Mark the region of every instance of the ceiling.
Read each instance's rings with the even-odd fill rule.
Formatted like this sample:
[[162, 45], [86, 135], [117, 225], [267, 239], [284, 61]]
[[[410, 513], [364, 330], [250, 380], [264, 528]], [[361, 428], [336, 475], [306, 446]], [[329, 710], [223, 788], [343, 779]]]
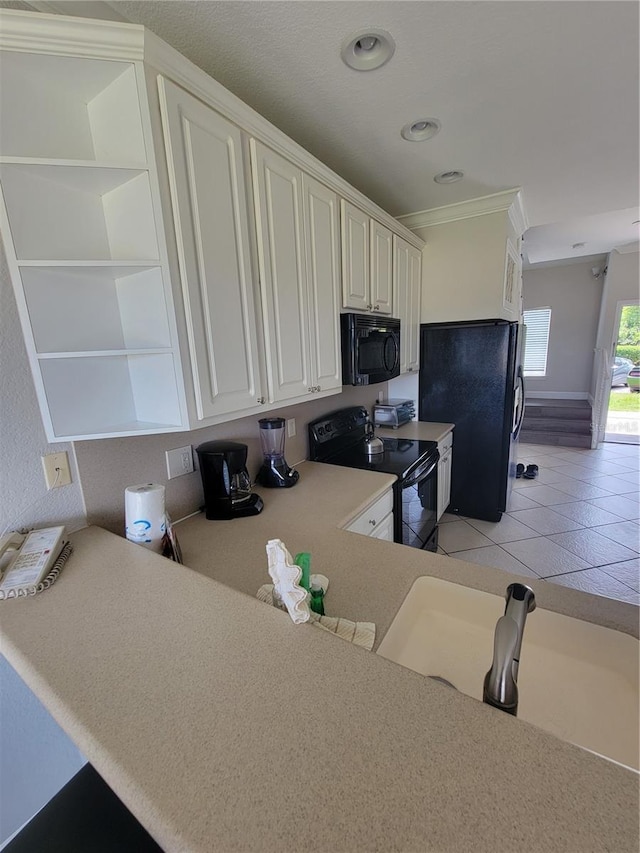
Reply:
[[[636, 2], [549, 0], [498, 2], [491, 0], [408, 0], [340, 0], [276, 0], [205, 0], [111, 0], [107, 2], [31, 2], [32, 8], [103, 17], [114, 14], [150, 28], [391, 214], [398, 216], [521, 187], [530, 226], [524, 246], [529, 264], [593, 255], [638, 242], [639, 158], [639, 6]], [[384, 67], [366, 73], [349, 69], [339, 57], [342, 40], [373, 27], [389, 31], [396, 44], [395, 54]], [[399, 134], [403, 124], [425, 117], [436, 117], [442, 124], [439, 134], [427, 142], [405, 142]], [[434, 183], [434, 175], [449, 170], [464, 170], [464, 180], [447, 186]]]

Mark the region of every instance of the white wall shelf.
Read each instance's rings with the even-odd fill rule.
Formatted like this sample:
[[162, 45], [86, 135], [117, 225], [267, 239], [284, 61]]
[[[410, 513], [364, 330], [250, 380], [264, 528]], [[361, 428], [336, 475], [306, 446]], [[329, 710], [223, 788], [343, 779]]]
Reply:
[[0, 128], [0, 148], [4, 155], [40, 158], [68, 158], [110, 162], [130, 161], [145, 165], [147, 160], [134, 63], [4, 51], [0, 57], [0, 77], [12, 84], [0, 86], [0, 112], [3, 118]]
[[[0, 114], [0, 220], [26, 344], [48, 440], [60, 441], [174, 431], [187, 427], [179, 348], [162, 221], [162, 212], [143, 69], [140, 61], [57, 54], [54, 44], [38, 41], [37, 32], [25, 31], [26, 44], [0, 52]], [[18, 25], [28, 19], [19, 15], [6, 21]], [[36, 31], [41, 17], [31, 19]]]
[[77, 352], [101, 350], [133, 350], [170, 348], [171, 342], [161, 269], [157, 267], [90, 266], [86, 267], [21, 267], [21, 276], [36, 352]]
[[148, 172], [142, 170], [106, 169], [60, 166], [3, 164], [0, 168], [0, 178], [18, 260], [65, 259], [89, 260], [93, 258], [120, 260], [158, 258], [158, 246]]
[[44, 392], [46, 396], [53, 434], [60, 440], [99, 435], [119, 435], [151, 431], [168, 431], [181, 428], [181, 415], [176, 386], [175, 366], [172, 354], [130, 354], [46, 359], [39, 360]]

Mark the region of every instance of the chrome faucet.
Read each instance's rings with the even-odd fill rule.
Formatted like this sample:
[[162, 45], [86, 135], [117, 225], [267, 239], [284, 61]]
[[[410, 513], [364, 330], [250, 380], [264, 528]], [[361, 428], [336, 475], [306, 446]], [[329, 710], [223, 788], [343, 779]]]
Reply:
[[527, 586], [519, 583], [514, 583], [507, 586], [505, 614], [498, 619], [495, 629], [493, 663], [484, 680], [483, 697], [484, 702], [513, 715], [517, 715], [518, 699], [517, 681], [521, 646], [527, 614], [533, 611], [536, 606], [534, 591]]

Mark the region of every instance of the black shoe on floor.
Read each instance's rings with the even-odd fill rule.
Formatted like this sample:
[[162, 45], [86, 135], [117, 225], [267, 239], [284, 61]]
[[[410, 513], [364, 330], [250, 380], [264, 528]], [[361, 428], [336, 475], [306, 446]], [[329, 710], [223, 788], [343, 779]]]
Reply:
[[525, 470], [525, 466], [521, 463], [518, 463], [516, 467], [516, 478], [520, 478], [522, 477]]
[[534, 464], [529, 464], [523, 474], [524, 478], [530, 479], [534, 479], [538, 474], [538, 466]]

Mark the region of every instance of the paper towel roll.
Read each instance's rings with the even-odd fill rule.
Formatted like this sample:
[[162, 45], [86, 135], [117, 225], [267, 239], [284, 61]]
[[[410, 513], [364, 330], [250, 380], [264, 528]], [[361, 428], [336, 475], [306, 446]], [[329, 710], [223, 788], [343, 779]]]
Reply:
[[156, 552], [162, 552], [162, 539], [166, 529], [165, 506], [165, 489], [163, 485], [149, 484], [128, 486], [125, 491], [125, 510], [126, 538]]

